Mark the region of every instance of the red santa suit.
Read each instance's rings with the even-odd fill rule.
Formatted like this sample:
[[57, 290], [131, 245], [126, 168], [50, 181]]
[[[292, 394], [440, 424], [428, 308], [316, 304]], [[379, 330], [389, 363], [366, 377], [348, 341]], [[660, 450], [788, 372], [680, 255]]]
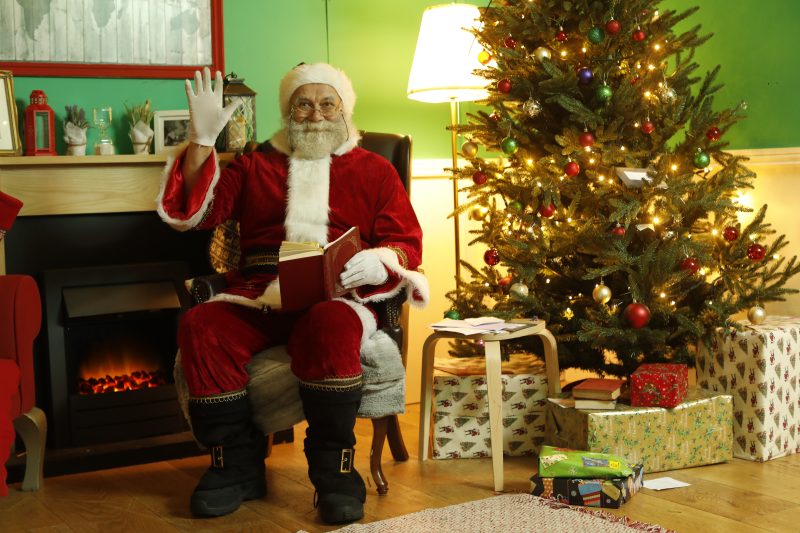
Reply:
[[[194, 398], [221, 395], [244, 389], [248, 378], [245, 366], [254, 353], [274, 345], [285, 344], [292, 359], [292, 370], [306, 386], [357, 388], [361, 382], [360, 346], [378, 327], [370, 304], [406, 290], [413, 305], [425, 305], [429, 298], [426, 278], [415, 270], [421, 265], [422, 233], [407, 194], [393, 166], [382, 157], [356, 146], [358, 138], [353, 135], [330, 156], [319, 160], [294, 159], [284, 130], [270, 140], [276, 151], [250, 153], [237, 158], [221, 170], [216, 157], [209, 157], [190, 195], [185, 195], [181, 155], [167, 165], [157, 209], [163, 220], [180, 231], [212, 228], [231, 218], [239, 222], [242, 258], [238, 269], [227, 274], [228, 288], [211, 300], [186, 312], [179, 327], [179, 344], [189, 392]], [[275, 264], [277, 250], [283, 240], [318, 242], [323, 245], [339, 237], [353, 225], [359, 228], [363, 249], [374, 250], [390, 275], [381, 286], [360, 286], [344, 298], [318, 304], [305, 312], [283, 312], [276, 308], [279, 290]]]

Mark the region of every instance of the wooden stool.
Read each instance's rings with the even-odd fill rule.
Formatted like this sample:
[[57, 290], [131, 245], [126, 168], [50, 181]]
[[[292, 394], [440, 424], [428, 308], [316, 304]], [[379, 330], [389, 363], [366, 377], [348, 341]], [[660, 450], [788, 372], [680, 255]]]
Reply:
[[483, 341], [486, 361], [487, 395], [489, 406], [489, 417], [494, 486], [495, 492], [502, 492], [504, 484], [503, 471], [502, 392], [500, 342], [530, 336], [541, 336], [544, 346], [545, 360], [548, 388], [548, 396], [553, 397], [560, 393], [560, 380], [556, 340], [546, 328], [545, 321], [524, 321], [520, 320], [515, 322], [525, 322], [531, 325], [515, 331], [503, 333], [465, 336], [457, 333], [447, 332], [434, 332], [426, 339], [423, 349], [421, 384], [419, 439], [419, 462], [427, 460], [430, 443], [434, 356], [436, 343], [440, 340], [456, 338]]

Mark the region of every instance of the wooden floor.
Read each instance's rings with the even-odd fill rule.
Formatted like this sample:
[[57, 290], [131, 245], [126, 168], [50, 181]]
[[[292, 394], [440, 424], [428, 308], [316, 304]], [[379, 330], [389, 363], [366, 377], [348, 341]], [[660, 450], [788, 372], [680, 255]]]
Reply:
[[[267, 463], [268, 495], [262, 500], [249, 502], [230, 516], [214, 519], [193, 519], [188, 512], [188, 499], [196, 481], [208, 465], [207, 457], [196, 457], [123, 468], [48, 478], [39, 492], [23, 493], [13, 484], [8, 497], [0, 499], [0, 531], [83, 532], [237, 531], [264, 532], [329, 531], [336, 528], [321, 525], [312, 506], [313, 490], [307, 478], [301, 437], [295, 443], [277, 445]], [[644, 489], [615, 513], [683, 532], [800, 531], [800, 454], [764, 463], [734, 460], [729, 463], [649, 475], [645, 478], [668, 476], [690, 483], [690, 487], [658, 492]], [[369, 479], [364, 523], [421, 510], [492, 497], [491, 459], [433, 460], [421, 464], [417, 461], [418, 409], [415, 405], [400, 419], [411, 459], [403, 464], [386, 459], [384, 468], [390, 484], [389, 495], [378, 497]], [[536, 462], [529, 457], [505, 458], [506, 491], [527, 493]], [[356, 430], [361, 447], [357, 449], [356, 467], [363, 473], [368, 472], [367, 448], [371, 435], [370, 422], [359, 420]], [[297, 425], [296, 436], [304, 434], [304, 425]]]

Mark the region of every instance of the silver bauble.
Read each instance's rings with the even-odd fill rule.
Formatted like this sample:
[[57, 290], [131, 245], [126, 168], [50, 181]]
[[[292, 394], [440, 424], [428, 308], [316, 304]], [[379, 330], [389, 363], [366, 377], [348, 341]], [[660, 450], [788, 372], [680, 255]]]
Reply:
[[749, 320], [752, 324], [757, 325], [761, 324], [765, 321], [766, 317], [766, 311], [762, 307], [758, 306], [752, 306], [749, 310], [747, 315]]
[[541, 62], [545, 59], [551, 59], [551, 51], [544, 47], [537, 47], [533, 53], [537, 60]]
[[598, 284], [594, 289], [592, 293], [592, 296], [595, 302], [603, 304], [607, 303], [611, 299], [612, 293], [610, 288], [602, 284]]
[[529, 290], [528, 286], [523, 283], [518, 282], [513, 284], [512, 284], [509, 290], [510, 294], [516, 299], [521, 300], [527, 298], [529, 294]]
[[541, 113], [542, 109], [541, 104], [536, 100], [532, 98], [523, 103], [522, 109], [529, 117], [533, 118], [537, 116]]
[[462, 154], [466, 157], [470, 158], [475, 157], [478, 151], [478, 145], [471, 141], [467, 141], [462, 144], [461, 149]]

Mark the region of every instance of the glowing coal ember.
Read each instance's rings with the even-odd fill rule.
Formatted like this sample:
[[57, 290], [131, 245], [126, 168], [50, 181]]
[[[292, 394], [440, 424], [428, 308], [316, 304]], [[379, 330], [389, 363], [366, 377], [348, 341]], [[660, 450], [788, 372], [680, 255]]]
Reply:
[[98, 378], [92, 377], [87, 379], [81, 378], [78, 379], [78, 391], [80, 395], [96, 394], [153, 388], [166, 384], [167, 382], [162, 372], [158, 371], [151, 372], [142, 370], [143, 371], [135, 371], [130, 374], [126, 374], [113, 376], [108, 375]]

